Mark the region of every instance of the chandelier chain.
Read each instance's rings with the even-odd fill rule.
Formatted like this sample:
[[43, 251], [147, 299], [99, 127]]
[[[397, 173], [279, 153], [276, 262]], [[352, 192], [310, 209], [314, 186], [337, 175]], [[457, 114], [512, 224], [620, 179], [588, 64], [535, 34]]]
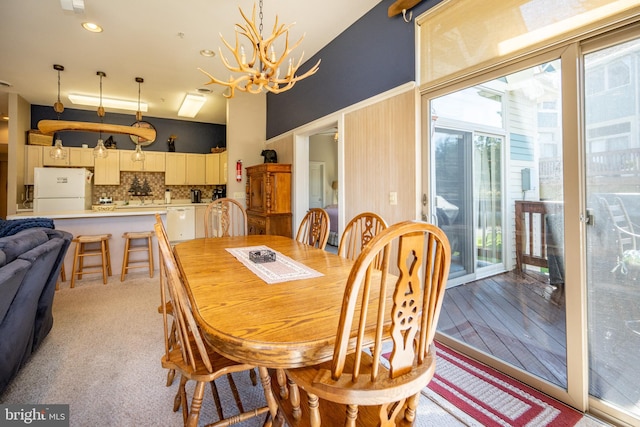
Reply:
[[[60, 70], [58, 70], [58, 89], [57, 102], [60, 103], [60, 87], [61, 83], [60, 74]], [[56, 111], [58, 120], [60, 119], [60, 112], [58, 111]]]
[[260, 21], [259, 28], [259, 32], [260, 36], [262, 36], [263, 28], [263, 0], [260, 0], [259, 3], [259, 17]]

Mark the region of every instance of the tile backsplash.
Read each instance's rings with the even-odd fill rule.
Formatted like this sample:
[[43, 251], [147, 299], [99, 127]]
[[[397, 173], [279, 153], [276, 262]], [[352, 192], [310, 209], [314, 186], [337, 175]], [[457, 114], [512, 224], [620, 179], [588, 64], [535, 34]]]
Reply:
[[93, 204], [99, 203], [99, 198], [103, 196], [110, 197], [115, 201], [121, 201], [137, 197], [128, 195], [135, 176], [142, 185], [146, 180], [151, 190], [151, 194], [145, 197], [145, 201], [150, 202], [154, 201], [159, 202], [163, 202], [165, 191], [168, 187], [171, 191], [172, 200], [179, 199], [190, 199], [190, 189], [200, 189], [202, 193], [202, 202], [211, 201], [213, 190], [219, 186], [211, 185], [183, 186], [167, 186], [164, 182], [165, 177], [163, 172], [120, 172], [120, 185], [94, 185], [93, 190]]

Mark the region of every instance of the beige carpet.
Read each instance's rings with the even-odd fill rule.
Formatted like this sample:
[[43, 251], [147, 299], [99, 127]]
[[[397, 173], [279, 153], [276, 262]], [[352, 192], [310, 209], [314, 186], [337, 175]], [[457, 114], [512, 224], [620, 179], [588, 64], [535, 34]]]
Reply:
[[[160, 358], [164, 351], [161, 315], [157, 311], [159, 300], [158, 276], [152, 279], [143, 273], [129, 274], [124, 284], [119, 281], [119, 275], [111, 277], [107, 286], [99, 280], [79, 280], [74, 289], [68, 289], [69, 282], [63, 283], [54, 300], [54, 324], [53, 329], [40, 348], [0, 397], [0, 404], [70, 404], [70, 426], [182, 426], [182, 414], [172, 412], [172, 405], [178, 383], [165, 387], [166, 371], [160, 366]], [[444, 401], [439, 406], [424, 395], [419, 408], [418, 427], [478, 425]], [[246, 408], [265, 405], [261, 386], [252, 387], [247, 373], [234, 376]], [[207, 387], [200, 425], [217, 420], [210, 391]], [[217, 381], [222, 399], [231, 399], [226, 377]], [[262, 416], [237, 425], [243, 427], [261, 426], [264, 420]], [[236, 410], [232, 401], [227, 401], [231, 410]]]

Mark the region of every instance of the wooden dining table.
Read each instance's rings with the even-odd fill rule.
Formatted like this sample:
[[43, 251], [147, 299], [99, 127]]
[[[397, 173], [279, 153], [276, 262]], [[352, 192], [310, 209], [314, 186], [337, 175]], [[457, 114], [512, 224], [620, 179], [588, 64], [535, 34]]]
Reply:
[[[275, 420], [278, 404], [271, 392], [270, 380], [267, 368], [293, 368], [317, 364], [332, 358], [344, 290], [353, 262], [333, 254], [298, 242], [292, 238], [270, 235], [249, 235], [251, 236], [196, 239], [177, 244], [174, 252], [190, 298], [194, 315], [205, 339], [216, 351], [233, 360], [258, 366], [270, 411]], [[264, 246], [320, 273], [320, 277], [315, 277], [268, 284], [237, 259], [228, 249], [249, 247]]]

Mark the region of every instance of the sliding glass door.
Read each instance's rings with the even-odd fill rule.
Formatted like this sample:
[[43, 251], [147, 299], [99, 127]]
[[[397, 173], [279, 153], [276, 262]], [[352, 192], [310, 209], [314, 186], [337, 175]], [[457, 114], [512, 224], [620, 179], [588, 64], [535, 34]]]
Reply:
[[584, 75], [586, 195], [587, 204], [592, 220], [587, 230], [587, 286], [589, 357], [589, 394], [603, 403], [635, 417], [640, 417], [640, 370], [637, 365], [640, 358], [640, 134], [640, 39], [621, 41], [614, 39], [593, 45], [584, 56]]
[[425, 180], [431, 199], [431, 218], [447, 233], [452, 249], [452, 265], [438, 332], [539, 379], [567, 389], [566, 319], [564, 291], [564, 250], [561, 93], [560, 60], [545, 62], [431, 99], [425, 108], [432, 113], [428, 120], [432, 125], [429, 168]]
[[[450, 284], [489, 274], [497, 268], [502, 269], [503, 250], [502, 243], [502, 150], [504, 137], [484, 134], [470, 130], [436, 127], [433, 138], [435, 165], [435, 197], [433, 202], [436, 207], [436, 222], [446, 233], [452, 245], [452, 262], [450, 280]], [[435, 101], [434, 105], [447, 104], [447, 98]]]

